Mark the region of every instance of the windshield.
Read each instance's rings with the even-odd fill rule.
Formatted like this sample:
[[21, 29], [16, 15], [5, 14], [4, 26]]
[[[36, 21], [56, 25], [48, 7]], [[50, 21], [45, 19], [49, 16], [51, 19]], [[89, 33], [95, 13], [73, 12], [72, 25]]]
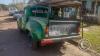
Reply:
[[63, 18], [64, 19], [65, 18], [69, 19], [72, 18], [70, 19], [76, 18], [77, 14], [77, 8], [71, 7], [67, 7], [63, 8], [52, 8], [52, 18], [54, 19], [58, 18], [56, 19]]
[[31, 9], [32, 15], [33, 16], [38, 17], [42, 17], [47, 18], [48, 16], [48, 8], [40, 6], [41, 7], [36, 6], [38, 7], [34, 7]]

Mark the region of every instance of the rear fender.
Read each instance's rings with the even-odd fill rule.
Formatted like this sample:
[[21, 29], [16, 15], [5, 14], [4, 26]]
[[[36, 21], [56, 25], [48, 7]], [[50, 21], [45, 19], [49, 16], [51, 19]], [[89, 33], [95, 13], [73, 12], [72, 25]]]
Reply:
[[36, 40], [40, 40], [44, 38], [45, 36], [44, 30], [41, 24], [35, 21], [31, 21], [33, 22], [29, 22], [27, 25], [27, 29], [30, 31], [32, 38], [32, 39]]

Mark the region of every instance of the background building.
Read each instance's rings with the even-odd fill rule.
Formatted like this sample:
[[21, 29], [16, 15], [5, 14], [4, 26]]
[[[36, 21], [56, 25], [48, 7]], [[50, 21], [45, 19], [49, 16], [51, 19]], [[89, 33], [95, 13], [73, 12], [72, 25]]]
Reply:
[[[88, 14], [89, 15], [93, 15], [92, 18], [95, 14], [95, 17], [97, 17], [98, 24], [99, 22], [100, 24], [100, 0], [81, 0], [82, 2], [82, 6], [83, 12], [84, 14], [82, 15], [84, 15]], [[96, 19], [96, 18], [93, 18], [95, 19]]]

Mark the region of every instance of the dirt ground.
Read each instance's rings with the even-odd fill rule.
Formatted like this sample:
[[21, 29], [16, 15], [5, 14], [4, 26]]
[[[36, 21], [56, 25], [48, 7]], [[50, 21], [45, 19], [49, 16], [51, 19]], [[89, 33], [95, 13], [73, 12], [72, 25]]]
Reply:
[[[90, 54], [79, 49], [78, 47], [67, 42], [64, 44], [63, 45], [59, 44], [59, 43], [54, 45], [43, 47], [38, 50], [33, 50], [32, 51], [31, 46], [27, 37], [25, 37], [27, 36], [19, 32], [18, 28], [17, 30], [16, 20], [13, 20], [13, 18], [8, 16], [7, 16], [3, 16], [2, 11], [0, 18], [0, 56], [92, 56], [94, 55], [90, 55]], [[4, 12], [4, 15], [7, 13], [5, 12]]]

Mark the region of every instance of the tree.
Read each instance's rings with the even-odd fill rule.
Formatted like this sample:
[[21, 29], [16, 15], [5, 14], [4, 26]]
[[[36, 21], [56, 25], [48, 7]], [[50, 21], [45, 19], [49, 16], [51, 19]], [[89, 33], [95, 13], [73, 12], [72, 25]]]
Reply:
[[8, 6], [3, 4], [0, 4], [0, 8], [3, 10], [8, 10]]

